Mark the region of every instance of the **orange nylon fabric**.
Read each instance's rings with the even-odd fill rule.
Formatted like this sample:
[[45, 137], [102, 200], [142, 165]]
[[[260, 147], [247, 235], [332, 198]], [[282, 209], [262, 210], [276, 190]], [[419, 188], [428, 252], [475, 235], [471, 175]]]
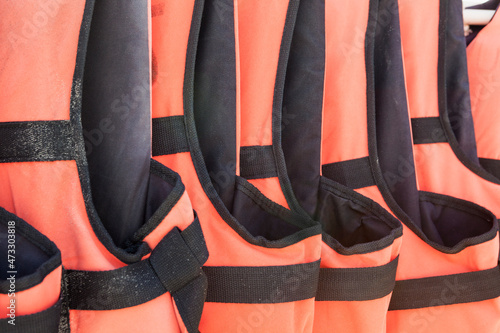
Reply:
[[[400, 0], [401, 32], [409, 111], [412, 118], [427, 117], [439, 117], [438, 98], [438, 61], [440, 1], [429, 0], [419, 1], [410, 1]], [[490, 210], [498, 216], [500, 211], [500, 207], [496, 199], [499, 187], [475, 174], [458, 160], [449, 143], [418, 144], [414, 145], [415, 168], [420, 190], [444, 194], [471, 201], [481, 205]], [[500, 302], [498, 298], [473, 303], [442, 306], [445, 300], [442, 295], [437, 295], [435, 301], [428, 308], [409, 310], [390, 311], [388, 318], [388, 332], [456, 331], [465, 332], [473, 331], [490, 332], [497, 332], [500, 326], [499, 320]], [[495, 238], [477, 245], [468, 247], [456, 254], [442, 254], [417, 251], [409, 262], [401, 260], [401, 272], [409, 272], [403, 276], [397, 276], [404, 279], [426, 275], [464, 273], [487, 269], [498, 266], [498, 232]], [[401, 252], [402, 260], [406, 253], [417, 249], [406, 249], [404, 245]], [[423, 263], [422, 258], [428, 259]], [[416, 236], [414, 242], [418, 244]]]
[[[235, 12], [235, 40], [237, 59], [237, 109], [237, 125], [239, 129], [237, 141], [239, 151], [242, 146], [256, 146], [273, 145], [273, 102], [275, 94], [275, 83], [283, 32], [285, 24], [289, 1], [274, 2], [242, 1], [234, 0]], [[248, 180], [271, 200], [287, 208], [288, 204], [282, 190], [278, 177], [255, 179]]]
[[[63, 264], [66, 269], [95, 270], [107, 270], [124, 266], [119, 260], [109, 253], [96, 237], [90, 224], [84, 204], [79, 178], [75, 161], [56, 161], [52, 162], [36, 162], [4, 163], [0, 164], [0, 182], [9, 191], [0, 197], [0, 206], [22, 218], [55, 243], [61, 250]], [[70, 228], [66, 226], [67, 221], [73, 221]], [[47, 198], [51, 198], [50, 206], [47, 202]], [[53, 223], [45, 223], [49, 220]], [[56, 227], [56, 223], [61, 227]]]
[[[205, 266], [265, 266], [288, 265], [311, 262], [318, 260], [320, 256], [320, 235], [313, 236], [299, 242], [283, 248], [267, 248], [251, 244], [242, 239], [220, 216], [206, 195], [198, 179], [189, 153], [178, 153], [180, 154], [159, 156], [155, 159], [174, 170], [178, 170], [185, 181], [186, 188], [200, 219], [210, 255]], [[272, 315], [262, 315], [262, 322], [259, 326], [261, 331], [271, 331], [279, 325], [282, 331], [301, 332], [300, 327], [312, 327], [312, 317], [313, 299], [298, 302], [265, 304], [205, 303], [200, 330], [206, 332], [220, 332], [223, 327], [225, 331], [244, 330], [246, 318], [251, 318], [248, 325], [252, 326], [253, 320], [260, 323], [261, 319], [252, 319], [255, 313], [259, 314], [261, 309], [269, 305], [273, 308]], [[296, 318], [292, 322], [287, 318]]]
[[[175, 305], [170, 293], [165, 294], [139, 306], [116, 310], [98, 311], [85, 310], [87, 311], [70, 310], [70, 320], [72, 331], [81, 332], [96, 332], [100, 333], [111, 332], [150, 332], [154, 333], [169, 332], [187, 332], [179, 317], [176, 312]], [[110, 301], [109, 299], [103, 298], [103, 302]], [[141, 321], [138, 319], [140, 314]]]
[[[365, 49], [365, 36], [368, 26], [370, 2], [336, 1], [325, 1], [325, 72], [322, 122], [321, 165], [365, 157], [369, 155], [368, 147], [367, 116]], [[386, 319], [391, 293], [386, 296], [376, 299], [361, 301], [316, 301], [314, 332], [386, 332]], [[354, 268], [382, 266], [394, 260], [399, 254], [402, 238], [397, 236], [390, 244], [383, 248], [364, 253], [345, 255], [339, 253], [323, 242], [321, 268]], [[355, 190], [388, 208], [375, 185], [370, 192], [370, 188]]]
[[[389, 305], [391, 294], [384, 297], [376, 299], [364, 301], [316, 301], [315, 308], [314, 332], [327, 332], [331, 331], [348, 332], [385, 332], [387, 311]], [[338, 253], [323, 242], [322, 247], [322, 255], [321, 268], [349, 268], [372, 267], [381, 266], [390, 262], [398, 256], [401, 245], [401, 236], [390, 245], [380, 250], [362, 254], [344, 255]]]
[[343, 1], [325, 1], [325, 48], [326, 52], [322, 132], [322, 152], [321, 165], [368, 156], [368, 147], [366, 106], [366, 90], [358, 88], [366, 86], [365, 57], [365, 36], [368, 20], [369, 2]]
[[[412, 118], [423, 117], [439, 117], [437, 98], [438, 32], [439, 16], [439, 1], [427, 0], [415, 2], [400, 0], [401, 22], [413, 22], [401, 26], [405, 68], [405, 73], [407, 80], [409, 108]], [[474, 173], [461, 163], [448, 143], [436, 143], [414, 145], [414, 151], [417, 176], [421, 190], [445, 194], [477, 203], [492, 211], [500, 217], [500, 203], [495, 198], [497, 193], [500, 193], [500, 186], [484, 179]], [[419, 20], [426, 21], [425, 29], [434, 29], [421, 31], [422, 26], [418, 24]], [[417, 33], [421, 36], [425, 33], [426, 38], [416, 38]], [[476, 125], [481, 133], [481, 127]], [[422, 98], [425, 94], [428, 98]], [[451, 182], [449, 180], [461, 180]], [[421, 54], [427, 55], [423, 58]]]
[[[189, 152], [155, 157], [161, 163], [180, 173], [192, 203], [200, 219], [209, 250], [210, 256], [207, 262], [206, 266], [217, 266], [234, 265], [235, 260], [229, 260], [228, 249], [232, 247], [237, 248], [240, 254], [234, 254], [242, 258], [251, 266], [275, 265], [279, 257], [280, 264], [287, 265], [318, 260], [312, 258], [319, 258], [319, 248], [314, 250], [302, 243], [298, 243], [289, 247], [281, 249], [277, 248], [270, 249], [257, 246], [247, 243], [228, 225], [221, 218], [205, 193], [199, 181]], [[177, 115], [184, 110], [182, 103], [177, 110], [160, 108], [153, 104], [153, 118], [167, 117]], [[166, 62], [159, 61], [159, 70], [169, 73], [173, 65]], [[175, 50], [171, 47], [168, 53], [158, 59], [168, 58], [171, 53], [178, 52], [186, 43], [177, 44], [179, 50]], [[166, 35], [162, 34], [152, 38], [155, 43], [167, 43], [161, 37]], [[176, 9], [169, 6], [176, 1], [170, 0], [165, 2], [165, 11]], [[164, 100], [169, 97], [170, 91], [162, 91]], [[189, 17], [184, 17], [184, 21], [191, 21], [192, 13], [185, 14]], [[178, 26], [174, 31], [186, 36]], [[155, 20], [153, 20], [153, 36], [155, 36]], [[185, 67], [185, 56], [182, 64], [175, 64]], [[154, 43], [152, 48], [156, 51], [156, 44]], [[314, 238], [307, 241], [314, 243]], [[183, 28], [189, 30], [189, 25]], [[223, 245], [219, 240], [224, 239]], [[251, 252], [245, 254], [246, 250]], [[185, 48], [182, 52], [186, 53]]]
[[[205, 266], [263, 266], [290, 265], [317, 261], [320, 257], [320, 234], [306, 237], [300, 241], [284, 247], [270, 248], [249, 243], [223, 219], [206, 193], [198, 177], [199, 169], [205, 165], [194, 165], [191, 152], [180, 153], [155, 157], [159, 162], [180, 173], [194, 208], [199, 216], [210, 255]], [[314, 299], [293, 302], [266, 304], [243, 304], [206, 302], [200, 326], [201, 332], [242, 332], [255, 329], [264, 332], [279, 331], [296, 332], [308, 332], [312, 331]], [[169, 76], [179, 68], [186, 69], [187, 41], [191, 27], [193, 12], [181, 11], [176, 10], [176, 0], [164, 1], [164, 12], [169, 12], [178, 17], [182, 24], [171, 26], [171, 30], [157, 33], [156, 27], [162, 24], [163, 16], [153, 17], [153, 50], [158, 62], [158, 71]], [[186, 100], [186, 96], [175, 96], [183, 89], [185, 82], [180, 80], [173, 80], [171, 89], [159, 89], [153, 85], [153, 118], [166, 117], [183, 114], [185, 109], [191, 107], [192, 101]], [[259, 22], [263, 24], [284, 24], [284, 15], [281, 23], [274, 17], [270, 21], [266, 8], [277, 3], [262, 3], [260, 9], [265, 21]], [[239, 52], [240, 62], [244, 62], [243, 49], [252, 45], [242, 45], [244, 38], [240, 38]], [[240, 2], [234, 7], [239, 13], [244, 12], [249, 3]], [[266, 103], [267, 110], [272, 110], [272, 88], [268, 90], [269, 97]], [[242, 15], [237, 15], [239, 36], [246, 35], [241, 30]], [[277, 43], [272, 40], [265, 42], [277, 45], [276, 57], [271, 65], [276, 67], [279, 38]], [[184, 54], [177, 62], [166, 61], [176, 54]], [[162, 107], [167, 101], [178, 101], [174, 106]], [[239, 66], [241, 80], [248, 69]], [[200, 1], [189, 1], [189, 5], [197, 6]], [[247, 144], [242, 133], [241, 140], [242, 146]], [[271, 118], [265, 120], [271, 129]], [[241, 123], [248, 124], [241, 114]], [[256, 51], [250, 48], [254, 52], [264, 52], [268, 54], [267, 50]], [[240, 81], [241, 91], [246, 91]], [[261, 102], [261, 97], [251, 103]], [[274, 37], [281, 38], [281, 31]], [[161, 1], [153, 1], [153, 7]], [[242, 107], [245, 101], [240, 96]], [[269, 140], [266, 144], [271, 144], [272, 135]], [[269, 74], [275, 75], [275, 70]], [[269, 81], [274, 85], [274, 79]], [[281, 2], [280, 7], [286, 6]], [[179, 41], [172, 44], [172, 40]]]
[[[0, 1], [0, 12], [9, 15], [3, 15], [0, 24], [0, 82], [0, 103], [2, 107], [0, 114], [0, 122], [69, 119], [70, 95], [72, 81], [75, 65], [78, 37], [84, 9], [85, 1], [59, 0], [47, 1]], [[32, 111], [32, 107], [36, 107], [36, 112]]]
[[467, 47], [467, 59], [472, 113], [476, 138], [478, 157], [500, 160], [500, 137], [497, 132], [500, 127], [500, 117], [496, 117], [497, 111], [497, 106], [500, 105], [500, 69], [497, 65], [500, 60], [500, 43], [497, 37], [500, 30], [500, 17], [497, 13], [493, 18], [491, 22], [484, 27]]
[[444, 301], [454, 298], [460, 290], [444, 290], [446, 291], [438, 295], [437, 294], [432, 307], [413, 310], [407, 310], [389, 311], [387, 320], [388, 324], [387, 328], [387, 332], [407, 333], [416, 332], [498, 332], [500, 329], [498, 322], [498, 304], [497, 300], [489, 300], [473, 303], [473, 307], [469, 304], [457, 304], [442, 306]]
[[[73, 82], [80, 28], [86, 1], [55, 0], [51, 1], [21, 2], [1, 1], [0, 43], [0, 100], [3, 106], [0, 115], [0, 122], [27, 121], [69, 120], [70, 110], [71, 88], [75, 84], [77, 94], [81, 94], [80, 81]], [[126, 265], [103, 245], [97, 235], [86, 211], [94, 208], [85, 206], [82, 184], [75, 160], [46, 162], [22, 162], [0, 163], [0, 182], [1, 186], [0, 206], [22, 218], [55, 243], [61, 249], [63, 265], [66, 269], [100, 271], [117, 269]], [[70, 320], [72, 332], [114, 332], [139, 331], [161, 332], [166, 329], [170, 332], [182, 332], [186, 331], [172, 298], [168, 292], [153, 300], [131, 308], [108, 311], [92, 311], [70, 310]], [[61, 285], [61, 268], [47, 276], [42, 284], [24, 292], [19, 292], [19, 300], [22, 304], [19, 315], [33, 313], [52, 305], [57, 301]], [[165, 217], [154, 230], [149, 232], [145, 240], [153, 248], [175, 225], [184, 230], [194, 219], [192, 208], [185, 192], [172, 210], [172, 216]], [[109, 300], [103, 299], [104, 305], [109, 304]]]
[[[327, 2], [326, 60], [324, 117], [337, 117], [335, 121], [323, 121], [323, 141], [327, 141], [331, 145], [338, 142], [336, 157], [325, 155], [336, 150], [328, 148], [326, 152], [323, 143], [322, 164], [336, 162], [368, 156], [368, 148], [366, 106], [366, 80], [357, 77], [357, 67], [360, 72], [359, 76], [366, 78], [364, 45], [365, 30], [359, 32], [358, 43], [352, 34], [347, 48], [351, 55], [347, 60], [339, 55], [337, 58], [332, 57], [331, 47], [328, 41], [341, 35], [348, 23], [344, 22], [334, 29], [333, 37], [329, 36], [328, 7], [331, 3]], [[405, 225], [403, 225], [403, 237], [396, 279], [402, 280], [468, 272], [487, 269], [497, 266], [498, 256], [498, 232], [494, 239], [480, 244], [468, 247], [454, 254], [447, 254], [432, 247], [420, 238]], [[414, 48], [403, 45], [404, 55], [418, 53], [418, 57], [412, 58], [404, 63], [406, 70], [415, 70], [415, 76], [421, 78], [423, 82], [437, 82], [437, 71], [422, 71], [422, 67], [433, 66], [437, 69], [437, 53], [438, 47], [428, 40], [422, 41], [422, 33], [430, 30], [435, 31], [435, 40], [437, 44], [437, 24], [429, 28], [428, 20], [433, 23], [436, 18], [434, 13], [428, 14], [430, 8], [439, 8], [439, 6], [426, 6], [419, 3], [420, 9], [425, 8], [426, 18], [413, 15], [418, 2], [400, 2], [400, 12], [406, 13], [399, 18], [402, 25], [406, 22], [412, 22], [411, 27], [403, 31], [403, 38], [414, 38], [419, 44], [415, 43]], [[419, 117], [437, 116], [431, 108], [437, 109], [437, 89], [434, 95], [429, 93], [434, 83], [426, 84], [427, 91], [423, 92], [410, 86], [408, 94], [412, 93], [416, 103], [416, 111]], [[389, 311], [387, 326], [387, 332], [418, 332], [408, 319], [419, 315], [416, 309], [415, 310]], [[356, 191], [373, 199], [384, 207], [389, 208], [376, 185], [356, 190]], [[328, 137], [328, 129], [338, 137], [347, 136], [349, 141], [345, 144]], [[348, 104], [349, 108], [334, 107], [327, 104], [328, 94], [337, 105]], [[435, 331], [433, 327], [443, 329], [447, 325], [442, 321], [433, 320], [434, 324], [430, 331]], [[343, 117], [347, 117], [358, 130], [346, 130], [350, 125], [344, 125]], [[354, 68], [353, 77], [342, 77], [342, 69], [346, 70]], [[359, 14], [344, 15], [351, 21], [364, 10], [357, 8], [352, 11]], [[435, 52], [436, 58], [421, 57], [422, 51]], [[346, 11], [338, 10], [333, 12], [331, 21], [336, 23], [334, 14]], [[328, 80], [329, 75], [338, 79], [338, 83]], [[497, 301], [492, 299], [489, 306], [497, 307]], [[435, 311], [435, 304], [431, 304], [427, 311]], [[336, 46], [343, 45], [341, 39], [334, 42]], [[414, 163], [420, 164], [417, 154]], [[444, 307], [446, 311], [454, 311], [449, 307]], [[350, 6], [339, 2], [338, 6]], [[352, 97], [355, 93], [359, 94], [357, 99]], [[420, 189], [424, 189], [420, 178]], [[349, 29], [351, 35], [356, 29]], [[355, 51], [361, 49], [361, 56]], [[365, 82], [364, 87], [358, 82]], [[366, 13], [364, 21], [369, 17]], [[336, 20], [343, 20], [342, 16]], [[353, 85], [349, 90], [349, 83]], [[358, 103], [365, 103], [357, 107]]]
[[[438, 105], [438, 91], [437, 87], [438, 77], [438, 45], [439, 5], [439, 0], [408, 1], [398, 0], [401, 25], [401, 36], [406, 80], [407, 96], [412, 118], [417, 117], [434, 117], [439, 116]], [[413, 80], [426, 83], [426, 88], [412, 84]]]
[[237, 32], [239, 63], [239, 93], [241, 104], [241, 146], [272, 145], [272, 111], [275, 81], [282, 35], [289, 1], [242, 1], [235, 0]]

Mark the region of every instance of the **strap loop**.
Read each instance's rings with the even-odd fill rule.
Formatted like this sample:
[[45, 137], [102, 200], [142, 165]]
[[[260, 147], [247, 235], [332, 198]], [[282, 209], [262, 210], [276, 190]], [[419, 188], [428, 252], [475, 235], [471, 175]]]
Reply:
[[69, 305], [71, 309], [86, 310], [112, 310], [126, 308], [142, 304], [170, 292], [176, 303], [180, 314], [189, 332], [196, 332], [200, 319], [206, 295], [207, 284], [205, 276], [201, 268], [208, 258], [208, 253], [200, 224], [197, 217], [191, 225], [181, 232], [177, 227], [168, 233], [155, 248], [149, 258], [124, 267], [109, 271], [67, 271], [69, 299]]

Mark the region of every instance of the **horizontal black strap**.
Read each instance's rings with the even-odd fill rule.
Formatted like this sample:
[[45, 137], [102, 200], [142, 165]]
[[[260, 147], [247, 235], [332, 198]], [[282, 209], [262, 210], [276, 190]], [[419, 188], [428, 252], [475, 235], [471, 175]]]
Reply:
[[189, 147], [185, 128], [184, 117], [182, 116], [169, 116], [171, 117], [153, 118], [152, 123], [152, 156], [159, 156], [185, 152], [189, 152]]
[[491, 269], [467, 273], [448, 275], [433, 277], [397, 281], [394, 290], [390, 303], [389, 310], [399, 310], [414, 309], [446, 305], [477, 302], [496, 298], [500, 296], [500, 269], [498, 266]]
[[206, 278], [201, 268], [208, 258], [208, 253], [199, 222], [196, 218], [193, 223], [182, 232], [175, 228], [165, 236], [152, 252], [149, 258], [124, 267], [109, 271], [67, 271], [69, 302], [70, 309], [87, 310], [109, 310], [127, 308], [145, 303], [168, 292], [173, 296], [180, 314], [190, 333], [197, 330], [205, 298], [207, 285]]
[[[57, 303], [51, 307], [43, 311], [28, 315], [9, 317], [0, 320], [0, 332], [5, 333], [13, 332], [26, 333], [51, 333], [62, 332], [65, 330], [59, 330], [60, 319], [61, 315], [62, 300], [60, 298]], [[10, 324], [15, 322], [15, 325]], [[3, 312], [6, 309], [2, 309]]]
[[240, 148], [240, 176], [246, 179], [259, 179], [277, 177], [278, 175], [272, 146], [245, 146]]
[[362, 188], [377, 185], [371, 171], [371, 167], [369, 157], [360, 158], [322, 165], [322, 175], [343, 185], [353, 189]]
[[320, 260], [314, 262], [302, 264], [279, 266], [259, 266], [255, 267], [247, 266], [205, 266], [203, 269], [207, 276], [208, 282], [208, 287], [207, 302], [230, 303], [245, 303], [249, 304], [264, 303], [280, 303], [298, 301], [313, 298], [316, 293], [318, 282]]
[[413, 140], [414, 144], [424, 144], [433, 143], [448, 142], [439, 117], [424, 117], [422, 118], [412, 118], [411, 120]]
[[69, 121], [31, 121], [29, 122], [14, 122], [0, 123], [0, 163], [17, 162], [69, 160], [75, 159], [76, 154], [72, 136], [73, 131]]
[[323, 268], [320, 270], [318, 290], [316, 296], [316, 301], [364, 301], [378, 299], [387, 296], [393, 291], [395, 283], [398, 258], [396, 258], [385, 265], [373, 267], [349, 268]]

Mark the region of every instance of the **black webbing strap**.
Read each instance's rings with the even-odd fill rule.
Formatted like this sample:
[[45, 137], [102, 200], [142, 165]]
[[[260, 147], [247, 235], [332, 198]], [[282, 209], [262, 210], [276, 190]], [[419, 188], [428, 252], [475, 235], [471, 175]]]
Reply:
[[184, 117], [182, 116], [169, 116], [171, 117], [153, 118], [152, 121], [152, 156], [159, 156], [172, 154], [189, 151], [189, 147], [185, 128]]
[[411, 120], [413, 140], [414, 144], [424, 144], [435, 143], [448, 142], [444, 131], [442, 127], [441, 122], [439, 117], [424, 117], [422, 118], [412, 118]]
[[0, 163], [15, 162], [44, 161], [69, 160], [75, 159], [75, 148], [73, 144], [72, 134], [73, 132], [69, 121], [31, 121], [29, 122], [14, 122], [0, 123]]
[[246, 179], [259, 179], [277, 177], [278, 175], [277, 169], [274, 156], [273, 147], [271, 146], [246, 146], [240, 148], [240, 176]]
[[349, 268], [323, 268], [320, 270], [318, 290], [316, 296], [316, 301], [364, 301], [378, 299], [387, 296], [393, 291], [395, 283], [398, 258], [396, 258], [385, 265], [373, 267]]
[[360, 158], [322, 165], [322, 175], [352, 189], [362, 188], [372, 186], [376, 184], [371, 171], [372, 169], [370, 165], [369, 157]]
[[207, 276], [208, 282], [208, 287], [207, 302], [230, 303], [245, 303], [249, 304], [264, 303], [280, 303], [298, 301], [312, 298], [315, 296], [318, 283], [319, 269], [320, 262], [319, 261], [303, 264], [279, 266], [259, 266], [255, 267], [245, 266], [205, 266], [203, 269]]
[[[15, 316], [15, 318], [9, 318], [0, 319], [0, 332], [5, 333], [58, 333], [61, 313], [61, 298], [55, 305], [43, 311], [33, 314], [21, 316]], [[10, 324], [14, 321], [15, 325]]]
[[415, 279], [397, 281], [394, 290], [388, 310], [399, 310], [414, 309], [446, 305], [477, 302], [500, 297], [500, 269], [498, 266], [491, 269], [467, 273]]
[[175, 228], [165, 236], [152, 252], [149, 258], [133, 264], [111, 271], [67, 271], [69, 300], [70, 309], [89, 310], [109, 310], [127, 308], [145, 303], [168, 292], [172, 295], [185, 325], [189, 332], [197, 332], [206, 294], [207, 283], [205, 275], [201, 268], [208, 258], [208, 253], [199, 221], [195, 219], [193, 223], [182, 232]]

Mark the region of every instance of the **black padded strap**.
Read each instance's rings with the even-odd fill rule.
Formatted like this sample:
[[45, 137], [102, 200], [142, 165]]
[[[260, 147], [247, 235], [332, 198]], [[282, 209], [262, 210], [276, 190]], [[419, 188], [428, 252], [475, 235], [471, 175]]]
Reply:
[[153, 118], [152, 123], [152, 156], [159, 156], [172, 154], [189, 151], [189, 147], [185, 128], [184, 117], [182, 116], [169, 116], [171, 117]]
[[206, 278], [201, 268], [208, 258], [208, 253], [199, 221], [195, 219], [193, 223], [182, 232], [175, 228], [165, 236], [152, 252], [149, 258], [115, 270], [107, 271], [67, 271], [69, 303], [70, 309], [89, 310], [111, 310], [131, 307], [145, 303], [168, 292], [173, 296], [180, 314], [189, 332], [197, 332], [205, 298], [207, 285]]
[[411, 120], [413, 140], [414, 144], [424, 144], [435, 143], [448, 142], [439, 117], [423, 117], [421, 118], [412, 118]]
[[[0, 332], [9, 333], [7, 332], [32, 333], [53, 333], [64, 332], [64, 330], [59, 331], [59, 325], [60, 321], [62, 300], [60, 299], [55, 305], [43, 311], [34, 314], [21, 316], [15, 316], [15, 318], [9, 318], [0, 319]], [[15, 325], [10, 324], [15, 322]]]
[[76, 153], [72, 138], [72, 128], [69, 121], [33, 121], [29, 122], [14, 122], [0, 123], [0, 163], [15, 162], [42, 161], [71, 160], [75, 159]]
[[467, 273], [397, 281], [394, 290], [388, 310], [401, 310], [422, 308], [463, 303], [477, 302], [500, 297], [500, 269], [498, 266], [491, 269]]
[[352, 189], [362, 188], [377, 185], [371, 171], [372, 170], [368, 156], [367, 157], [360, 158], [322, 165], [322, 175]]
[[310, 263], [281, 266], [260, 266], [254, 267], [246, 266], [242, 267], [234, 266], [210, 266], [202, 267], [208, 278], [208, 287], [207, 302], [230, 303], [245, 303], [249, 304], [264, 303], [280, 303], [298, 301], [313, 298], [316, 293], [318, 283], [319, 269], [320, 261]]
[[320, 270], [318, 290], [316, 296], [316, 301], [364, 301], [378, 299], [388, 295], [394, 290], [398, 257], [387, 264], [381, 266], [356, 268], [323, 268]]
[[272, 146], [245, 146], [240, 148], [240, 176], [246, 179], [259, 179], [277, 177], [278, 174]]

